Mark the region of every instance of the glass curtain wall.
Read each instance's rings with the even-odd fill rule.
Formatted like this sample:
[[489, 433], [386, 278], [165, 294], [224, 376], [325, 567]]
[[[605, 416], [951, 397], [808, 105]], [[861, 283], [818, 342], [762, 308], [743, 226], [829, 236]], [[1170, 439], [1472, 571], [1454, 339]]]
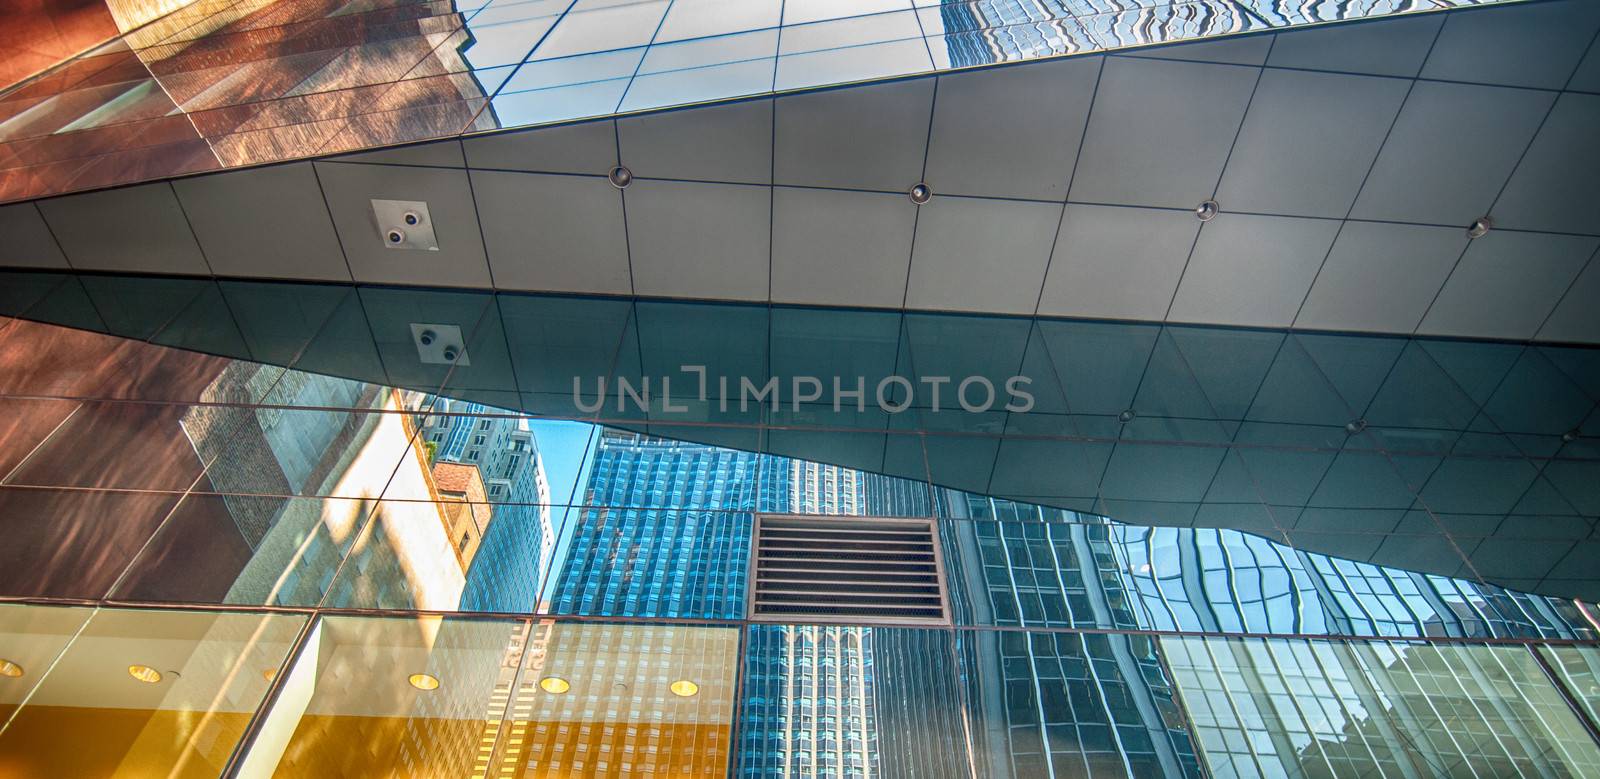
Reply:
[[[12, 274], [0, 295], [0, 731], [0, 776], [674, 776], [805, 777], [1596, 776], [1600, 611], [1577, 593], [1594, 575], [1562, 560], [1592, 545], [1586, 443], [1557, 442], [1596, 410], [1593, 350], [1076, 323], [927, 316], [846, 342], [815, 336], [880, 314], [311, 285]], [[752, 617], [747, 595], [755, 519], [766, 515], [804, 515], [819, 527], [861, 516], [933, 518], [949, 613], [936, 625]], [[709, 376], [904, 371], [916, 376], [1017, 370], [1038, 378], [1039, 412], [954, 415], [915, 405], [894, 416], [814, 405], [624, 404], [571, 395], [572, 376], [642, 379], [694, 357], [705, 359]], [[1425, 452], [1341, 432], [1337, 447], [1318, 444], [1359, 393], [1373, 427], [1447, 439], [1494, 435], [1515, 452]], [[1168, 432], [1233, 430], [1232, 438], [1081, 435], [1026, 425], [1104, 425], [1122, 408]], [[459, 325], [470, 365], [420, 361], [411, 325]], [[1053, 381], [1025, 355], [1055, 355], [1096, 381]], [[1261, 443], [1250, 430], [1313, 431], [1293, 447]], [[1213, 361], [1167, 360], [1203, 343]], [[1197, 481], [1193, 500], [1169, 491]]]

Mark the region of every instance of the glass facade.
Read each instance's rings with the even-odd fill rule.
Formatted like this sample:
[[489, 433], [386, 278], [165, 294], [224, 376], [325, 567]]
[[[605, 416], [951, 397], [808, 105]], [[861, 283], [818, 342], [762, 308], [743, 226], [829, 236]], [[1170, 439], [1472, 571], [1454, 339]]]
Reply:
[[[1594, 604], [1588, 448], [1561, 436], [1597, 418], [1594, 349], [1017, 318], [863, 312], [427, 290], [16, 272], [0, 288], [0, 563], [0, 773], [9, 776], [672, 776], [807, 777], [1596, 776], [1600, 765], [1595, 729], [1600, 612]], [[921, 628], [862, 620], [765, 622], [746, 619], [752, 531], [760, 514], [934, 518], [951, 624]], [[440, 365], [421, 360], [411, 325], [460, 325], [466, 360]], [[958, 388], [964, 376], [985, 376], [1002, 394], [992, 409], [966, 409]], [[792, 377], [860, 375], [865, 397], [833, 397]], [[1004, 386], [1019, 365], [1034, 407], [1003, 409]]]
[[[751, 0], [657, 0], [621, 3], [604, 0], [483, 0], [350, 2], [177, 0], [144, 10], [144, 22], [108, 39], [91, 34], [72, 49], [98, 44], [0, 92], [0, 202], [234, 167], [525, 126], [1039, 58], [1275, 30], [1323, 22], [1442, 10], [1472, 3], [1465, 0], [1377, 0], [1289, 3], [1261, 0], [1204, 0], [1136, 3], [1111, 0], [874, 0], [870, 2]], [[39, 25], [28, 20], [0, 43], [21, 48]]]
[[1372, 641], [1340, 643], [1281, 639], [1216, 639], [1162, 638], [1162, 648], [1173, 668], [1210, 770], [1220, 775], [1528, 776], [1533, 775], [1594, 776], [1597, 771], [1591, 737], [1571, 708], [1553, 692], [1535, 657], [1523, 648], [1466, 644], [1432, 645]]

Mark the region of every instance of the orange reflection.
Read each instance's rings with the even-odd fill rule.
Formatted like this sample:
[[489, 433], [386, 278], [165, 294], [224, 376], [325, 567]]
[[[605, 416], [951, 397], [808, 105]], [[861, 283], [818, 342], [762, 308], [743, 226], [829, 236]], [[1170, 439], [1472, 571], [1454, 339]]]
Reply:
[[[447, 4], [411, 3], [366, 7], [260, 0], [95, 0], [82, 19], [62, 28], [55, 11], [20, 14], [39, 24], [0, 35], [8, 56], [0, 59], [0, 86], [56, 66], [0, 98], [0, 202], [164, 178], [189, 173], [446, 136], [494, 126], [484, 110], [488, 96], [461, 52], [474, 42], [461, 14]], [[120, 39], [85, 54], [77, 53], [116, 36], [119, 29], [129, 31]]]
[[[287, 777], [385, 777], [394, 775], [438, 777], [723, 776], [728, 769], [739, 631], [729, 628], [582, 624], [426, 618], [408, 619], [329, 617], [286, 681], [285, 690], [247, 761], [247, 775]], [[424, 692], [411, 688], [406, 679], [420, 671], [440, 679], [438, 688]], [[669, 689], [673, 680], [692, 679], [699, 685], [698, 695], [683, 698]], [[571, 686], [559, 695], [541, 688], [540, 679], [565, 678]]]
[[[44, 674], [35, 687], [19, 684], [0, 687], [0, 722], [15, 714], [0, 736], [0, 775], [9, 779], [116, 776], [215, 777], [224, 769], [255, 710], [267, 693], [268, 683], [255, 669], [282, 661], [304, 620], [300, 616], [226, 613], [100, 610], [83, 626], [84, 609], [26, 606], [0, 611], [0, 651], [38, 659], [32, 664]], [[142, 679], [130, 675], [130, 662], [147, 663], [153, 672]]]

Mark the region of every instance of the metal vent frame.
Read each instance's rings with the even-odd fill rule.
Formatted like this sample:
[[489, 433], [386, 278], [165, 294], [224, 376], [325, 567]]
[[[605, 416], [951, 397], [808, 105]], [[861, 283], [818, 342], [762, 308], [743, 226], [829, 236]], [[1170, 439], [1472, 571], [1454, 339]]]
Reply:
[[[949, 599], [937, 519], [869, 516], [757, 514], [751, 537], [746, 592], [746, 616], [749, 621], [767, 623], [837, 624], [872, 626], [947, 627], [951, 625]], [[894, 604], [865, 604], [859, 614], [830, 613], [827, 609], [806, 610], [804, 601], [784, 605], [792, 607], [781, 611], [772, 611], [773, 602], [761, 599], [764, 585], [774, 582], [762, 574], [771, 572], [770, 555], [761, 555], [763, 539], [773, 540], [774, 532], [787, 535], [797, 532], [816, 533], [819, 541], [844, 541], [849, 535], [898, 534], [915, 533], [925, 535], [932, 557], [932, 572], [895, 572], [881, 570], [881, 564], [862, 559], [856, 572], [844, 567], [837, 569], [838, 578], [812, 581], [796, 578], [791, 580], [809, 590], [813, 584], [832, 584], [836, 586], [892, 586], [894, 576], [904, 577], [919, 585], [929, 582], [937, 588], [938, 616], [897, 614]], [[822, 602], [838, 594], [814, 590], [814, 602]], [[806, 573], [804, 567], [785, 573]], [[880, 613], [865, 613], [875, 607]], [[858, 538], [855, 543], [870, 543]], [[932, 610], [929, 603], [922, 610]]]

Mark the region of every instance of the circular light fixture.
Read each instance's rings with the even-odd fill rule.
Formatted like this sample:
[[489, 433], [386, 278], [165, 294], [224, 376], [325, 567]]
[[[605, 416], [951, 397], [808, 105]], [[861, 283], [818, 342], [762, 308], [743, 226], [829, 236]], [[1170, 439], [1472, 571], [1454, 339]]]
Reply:
[[1345, 429], [1348, 434], [1353, 435], [1359, 434], [1365, 430], [1367, 426], [1367, 421], [1363, 419], [1358, 419], [1350, 421], [1346, 424]]
[[633, 177], [631, 170], [624, 166], [619, 165], [611, 170], [608, 174], [608, 179], [613, 186], [619, 189], [624, 189], [631, 184]]
[[267, 668], [262, 671], [262, 676], [264, 680], [270, 683], [274, 681], [278, 673], [278, 669], [274, 668]]
[[1468, 237], [1474, 239], [1481, 237], [1491, 230], [1493, 226], [1493, 222], [1490, 217], [1485, 216], [1476, 220], [1468, 227], [1467, 232]]
[[155, 669], [145, 665], [134, 664], [129, 666], [127, 670], [130, 676], [138, 681], [151, 684], [159, 683], [162, 679], [163, 675]]
[[1579, 430], [1573, 429], [1575, 430], [1570, 430], [1562, 434], [1561, 439], [1564, 443], [1571, 443], [1576, 441], [1582, 436]]
[[436, 677], [429, 674], [421, 673], [413, 673], [408, 678], [408, 683], [413, 687], [419, 690], [426, 691], [431, 691], [437, 689], [440, 685], [440, 680]]
[[0, 658], [0, 677], [13, 678], [21, 677], [24, 673], [23, 667], [11, 660]]
[[1218, 203], [1214, 200], [1206, 200], [1199, 204], [1194, 210], [1195, 215], [1200, 221], [1205, 222], [1211, 221], [1219, 213], [1220, 207]]
[[1137, 417], [1137, 413], [1135, 410], [1130, 408], [1123, 411], [1118, 415], [1119, 422], [1124, 423], [1130, 422]]
[[405, 240], [405, 233], [399, 229], [391, 229], [387, 232], [386, 236], [389, 243], [397, 245], [403, 243]]
[[688, 680], [676, 680], [669, 685], [670, 692], [679, 697], [691, 697], [697, 694], [699, 689], [697, 684]]
[[930, 187], [924, 183], [918, 183], [910, 188], [908, 195], [911, 201], [915, 204], [920, 205], [925, 204], [930, 201], [933, 193]]
[[563, 678], [552, 676], [543, 677], [539, 682], [539, 686], [545, 691], [552, 694], [562, 694], [568, 692], [571, 686], [569, 682]]

